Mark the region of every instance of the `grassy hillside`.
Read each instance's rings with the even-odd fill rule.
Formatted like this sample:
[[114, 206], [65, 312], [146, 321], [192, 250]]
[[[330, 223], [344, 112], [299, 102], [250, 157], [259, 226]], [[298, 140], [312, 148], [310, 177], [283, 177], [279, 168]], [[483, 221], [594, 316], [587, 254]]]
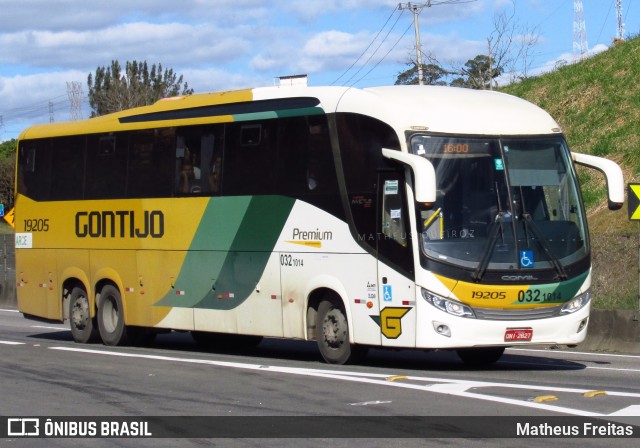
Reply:
[[[607, 157], [621, 164], [625, 175], [625, 182], [640, 182], [640, 36], [625, 42], [618, 43], [605, 52], [576, 64], [568, 65], [556, 71], [505, 87], [502, 91], [521, 97], [538, 105], [549, 112], [561, 126], [573, 151]], [[595, 171], [578, 168], [588, 214], [589, 226], [592, 234], [594, 270], [594, 306], [604, 308], [638, 308], [638, 260], [640, 256], [640, 224], [628, 220], [626, 205], [621, 211], [611, 212], [606, 206], [604, 178]]]

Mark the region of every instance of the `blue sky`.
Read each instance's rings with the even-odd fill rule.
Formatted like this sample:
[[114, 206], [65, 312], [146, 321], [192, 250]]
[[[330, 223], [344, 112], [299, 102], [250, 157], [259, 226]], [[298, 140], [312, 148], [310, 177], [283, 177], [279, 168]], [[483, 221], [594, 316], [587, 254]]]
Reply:
[[[0, 0], [0, 141], [15, 138], [28, 125], [72, 119], [67, 83], [80, 82], [83, 88], [82, 117], [89, 117], [90, 109], [86, 99], [88, 74], [112, 61], [145, 60], [149, 63], [159, 63], [183, 76], [196, 93], [272, 85], [276, 76], [308, 74], [310, 85], [346, 84], [361, 87], [393, 84], [407, 62], [416, 55], [413, 16], [409, 10], [400, 11], [395, 0], [145, 0]], [[574, 58], [574, 0], [431, 0], [432, 6], [421, 9], [419, 18], [422, 49], [447, 67], [460, 66], [477, 55], [488, 51], [488, 39], [495, 30], [497, 14], [510, 18], [514, 47], [526, 36], [538, 36], [527, 58], [526, 71], [529, 76], [552, 68], [560, 61], [572, 62]], [[590, 52], [602, 51], [610, 46], [617, 33], [616, 0], [582, 0], [587, 44]], [[640, 0], [622, 0], [625, 37], [640, 34]], [[521, 74], [525, 69], [521, 59], [513, 67], [514, 75]]]

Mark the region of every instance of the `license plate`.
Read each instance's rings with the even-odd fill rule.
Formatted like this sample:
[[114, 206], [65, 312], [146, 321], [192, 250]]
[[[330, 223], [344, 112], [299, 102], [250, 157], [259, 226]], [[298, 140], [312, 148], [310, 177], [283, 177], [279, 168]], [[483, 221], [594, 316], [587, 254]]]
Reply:
[[507, 329], [505, 333], [504, 340], [505, 342], [522, 341], [531, 341], [533, 333], [533, 328], [524, 328], [522, 329]]

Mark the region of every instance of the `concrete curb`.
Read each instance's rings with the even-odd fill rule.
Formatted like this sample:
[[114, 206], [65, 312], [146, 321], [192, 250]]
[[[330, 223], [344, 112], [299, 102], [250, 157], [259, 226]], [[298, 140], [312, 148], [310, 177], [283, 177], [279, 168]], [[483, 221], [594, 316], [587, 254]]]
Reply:
[[598, 351], [615, 352], [635, 354], [640, 354], [640, 312], [632, 310], [614, 310], [592, 309], [590, 317], [587, 336], [584, 342], [579, 345], [579, 348], [590, 351]]

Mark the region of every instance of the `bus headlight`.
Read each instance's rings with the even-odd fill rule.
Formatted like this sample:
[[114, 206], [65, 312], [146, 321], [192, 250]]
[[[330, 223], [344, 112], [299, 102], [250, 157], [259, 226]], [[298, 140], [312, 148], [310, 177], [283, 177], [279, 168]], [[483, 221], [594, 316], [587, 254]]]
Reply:
[[570, 314], [575, 312], [579, 310], [585, 306], [589, 302], [590, 298], [590, 289], [585, 292], [577, 296], [566, 303], [562, 307], [560, 311], [561, 314]]
[[444, 298], [430, 292], [422, 288], [421, 289], [422, 295], [425, 300], [433, 306], [449, 314], [459, 317], [474, 318], [476, 317], [471, 307], [468, 306], [458, 301]]

